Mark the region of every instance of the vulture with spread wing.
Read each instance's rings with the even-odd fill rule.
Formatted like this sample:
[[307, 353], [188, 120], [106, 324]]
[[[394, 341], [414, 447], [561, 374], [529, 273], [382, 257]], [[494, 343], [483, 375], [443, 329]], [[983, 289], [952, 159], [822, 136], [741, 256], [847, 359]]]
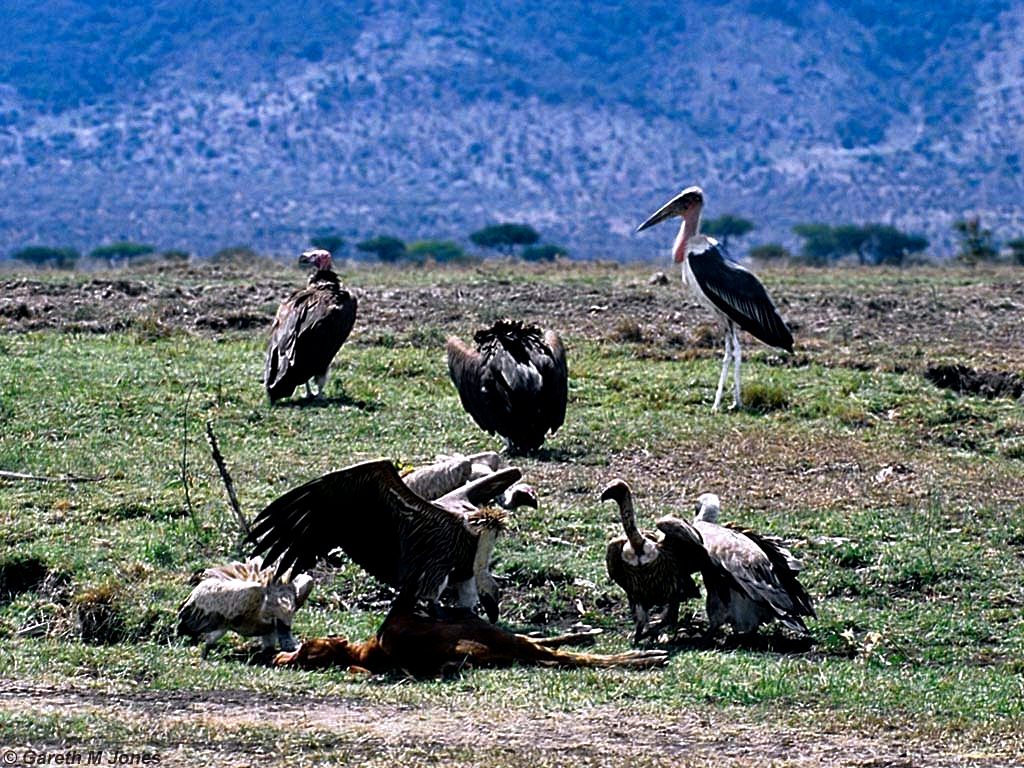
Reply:
[[449, 583], [457, 588], [459, 606], [471, 609], [481, 605], [493, 622], [498, 616], [499, 592], [488, 566], [497, 536], [504, 526], [504, 511], [478, 506], [496, 497], [522, 477], [517, 467], [504, 469], [462, 486], [431, 503], [406, 487], [391, 461], [377, 459], [326, 474], [288, 492], [267, 506], [254, 522], [250, 539], [268, 563], [278, 560], [278, 571], [307, 569], [334, 548], [341, 548], [351, 559], [376, 578], [399, 591], [394, 604], [400, 610], [411, 610], [420, 599], [434, 606]]
[[280, 305], [273, 323], [265, 359], [264, 384], [271, 402], [291, 396], [298, 386], [305, 385], [307, 397], [312, 397], [309, 381], [313, 380], [317, 387], [316, 398], [323, 398], [329, 365], [352, 330], [356, 318], [357, 298], [342, 286], [338, 275], [333, 271], [331, 255], [327, 250], [317, 249], [303, 252], [299, 262], [312, 264], [316, 269], [308, 279], [307, 286], [295, 292]]
[[462, 405], [480, 427], [489, 433], [497, 433], [506, 439], [510, 451], [533, 451], [543, 444], [549, 431], [554, 434], [564, 422], [568, 391], [568, 375], [565, 351], [560, 336], [554, 331], [543, 331], [535, 325], [513, 320], [499, 320], [492, 327], [474, 333], [475, 349], [471, 349], [456, 336], [447, 340], [447, 356], [450, 375], [459, 393]]
[[693, 525], [703, 538], [709, 556], [731, 574], [731, 580], [705, 578], [706, 602], [710, 634], [728, 622], [739, 635], [755, 632], [761, 624], [777, 620], [785, 626], [804, 635], [809, 633], [802, 617], [816, 615], [809, 595], [796, 578], [802, 566], [778, 538], [760, 534], [735, 526], [719, 524], [720, 499], [716, 494], [706, 493], [699, 496], [697, 513]]
[[[634, 643], [639, 643], [647, 633], [655, 637], [662, 628], [675, 628], [678, 622], [679, 605], [682, 600], [700, 597], [700, 592], [690, 574], [710, 567], [700, 534], [689, 524], [665, 527], [656, 534], [638, 530], [631, 489], [625, 481], [616, 479], [606, 487], [600, 497], [602, 501], [614, 500], [618, 504], [624, 533], [608, 542], [606, 553], [606, 564], [609, 575], [627, 594], [631, 613], [635, 621]], [[653, 627], [649, 627], [649, 616], [652, 608], [665, 607], [664, 619]]]

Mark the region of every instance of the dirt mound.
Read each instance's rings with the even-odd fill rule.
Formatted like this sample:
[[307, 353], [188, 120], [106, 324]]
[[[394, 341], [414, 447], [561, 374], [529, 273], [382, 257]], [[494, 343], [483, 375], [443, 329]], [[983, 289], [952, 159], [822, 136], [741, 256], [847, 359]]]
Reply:
[[1016, 399], [1024, 396], [1024, 377], [1008, 372], [976, 370], [963, 364], [941, 364], [929, 366], [923, 374], [926, 379], [937, 387], [952, 390], [962, 394], [979, 395], [987, 398], [1008, 397]]

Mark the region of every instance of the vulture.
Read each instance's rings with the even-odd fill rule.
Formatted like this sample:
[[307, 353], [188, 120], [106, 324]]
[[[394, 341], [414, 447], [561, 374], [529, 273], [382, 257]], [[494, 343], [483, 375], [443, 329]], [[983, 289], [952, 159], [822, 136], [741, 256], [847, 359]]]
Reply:
[[178, 610], [178, 634], [202, 638], [205, 643], [201, 657], [205, 658], [210, 649], [227, 631], [232, 630], [246, 637], [260, 636], [264, 651], [278, 645], [282, 651], [294, 651], [297, 645], [290, 631], [294, 614], [304, 603], [312, 588], [312, 579], [307, 573], [277, 579], [273, 568], [263, 568], [263, 560], [257, 557], [245, 562], [236, 561], [224, 566], [204, 569], [199, 582]]
[[809, 595], [796, 578], [802, 565], [776, 537], [761, 535], [738, 527], [719, 524], [720, 500], [716, 494], [706, 493], [698, 498], [698, 510], [693, 525], [703, 538], [704, 545], [710, 557], [729, 572], [731, 580], [705, 578], [707, 612], [710, 634], [729, 623], [737, 634], [754, 633], [761, 624], [776, 620], [792, 630], [807, 636], [808, 630], [802, 617], [816, 615]]
[[[618, 504], [624, 534], [609, 541], [606, 552], [606, 563], [609, 577], [626, 592], [635, 622], [634, 643], [639, 643], [645, 634], [657, 635], [661, 628], [675, 628], [678, 622], [679, 603], [687, 598], [700, 598], [700, 591], [690, 575], [695, 571], [711, 568], [700, 534], [689, 524], [659, 528], [658, 534], [638, 530], [631, 489], [625, 481], [617, 479], [606, 486], [600, 497], [601, 501], [615, 500]], [[664, 619], [655, 627], [648, 627], [650, 610], [659, 606], [665, 607]]]
[[498, 533], [505, 527], [505, 513], [498, 509], [478, 506], [500, 494], [522, 477], [518, 468], [504, 468], [429, 502], [404, 484], [392, 462], [382, 459], [362, 463], [329, 473], [291, 490], [269, 504], [255, 520], [249, 538], [268, 563], [278, 560], [278, 571], [307, 569], [332, 549], [339, 548], [371, 575], [398, 591], [393, 607], [411, 611], [420, 599], [435, 608], [448, 583], [457, 589], [459, 606], [471, 610], [481, 606], [492, 621], [497, 621], [499, 592], [488, 566]]
[[[465, 456], [460, 454], [439, 457], [434, 463], [417, 468], [402, 476], [403, 482], [417, 494], [428, 500], [433, 500], [454, 491], [470, 482], [494, 473], [502, 467], [502, 460], [497, 453], [490, 451]], [[528, 484], [516, 482], [495, 499], [499, 506], [509, 511], [526, 506], [536, 509], [539, 505], [535, 490]]]
[[459, 393], [463, 407], [483, 430], [501, 435], [511, 452], [534, 451], [542, 445], [549, 431], [553, 434], [564, 422], [568, 390], [568, 375], [565, 351], [560, 337], [554, 330], [543, 331], [536, 325], [505, 319], [474, 333], [475, 349], [471, 349], [456, 336], [447, 339], [447, 357], [450, 376]]
[[331, 254], [327, 250], [315, 249], [304, 252], [300, 257], [300, 263], [312, 264], [315, 268], [308, 279], [306, 287], [295, 292], [280, 305], [273, 323], [265, 359], [264, 384], [271, 403], [290, 396], [298, 386], [305, 385], [307, 397], [313, 397], [309, 383], [312, 379], [317, 387], [316, 397], [322, 400], [329, 367], [334, 357], [351, 332], [356, 318], [357, 298], [342, 286], [338, 276], [333, 270]]
[[719, 410], [730, 362], [734, 364], [734, 407], [741, 407], [740, 381], [741, 351], [738, 328], [746, 331], [765, 344], [791, 352], [793, 348], [792, 334], [762, 284], [752, 272], [724, 257], [717, 240], [700, 232], [704, 195], [701, 187], [693, 186], [684, 189], [637, 227], [637, 233], [676, 215], [683, 219], [673, 245], [673, 260], [681, 265], [683, 282], [701, 305], [712, 312], [725, 328], [725, 351], [717, 391], [712, 410]]

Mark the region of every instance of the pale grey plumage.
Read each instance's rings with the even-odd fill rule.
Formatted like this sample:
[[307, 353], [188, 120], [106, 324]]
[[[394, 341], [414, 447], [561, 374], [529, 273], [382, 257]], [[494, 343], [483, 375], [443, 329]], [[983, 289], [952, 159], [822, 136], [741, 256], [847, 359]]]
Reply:
[[258, 557], [245, 562], [236, 561], [224, 566], [209, 568], [202, 573], [202, 578], [179, 609], [178, 634], [201, 638], [204, 642], [203, 658], [216, 642], [230, 630], [246, 637], [260, 637], [264, 650], [272, 649], [276, 644], [284, 651], [293, 651], [297, 647], [290, 630], [295, 613], [304, 603], [312, 588], [312, 579], [307, 573], [275, 580], [275, 568], [262, 568], [262, 560]]

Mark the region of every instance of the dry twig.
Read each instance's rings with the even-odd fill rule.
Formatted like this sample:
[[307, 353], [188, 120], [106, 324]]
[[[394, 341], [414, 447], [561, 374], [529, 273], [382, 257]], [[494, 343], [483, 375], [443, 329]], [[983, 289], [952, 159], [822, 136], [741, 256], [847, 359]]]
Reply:
[[242, 511], [235, 492], [232, 479], [228, 471], [223, 457], [219, 449], [216, 437], [213, 431], [212, 422], [208, 419], [206, 423], [206, 431], [207, 439], [211, 449], [212, 458], [216, 464], [229, 498], [230, 505], [243, 532], [247, 537], [250, 532], [250, 526]]

